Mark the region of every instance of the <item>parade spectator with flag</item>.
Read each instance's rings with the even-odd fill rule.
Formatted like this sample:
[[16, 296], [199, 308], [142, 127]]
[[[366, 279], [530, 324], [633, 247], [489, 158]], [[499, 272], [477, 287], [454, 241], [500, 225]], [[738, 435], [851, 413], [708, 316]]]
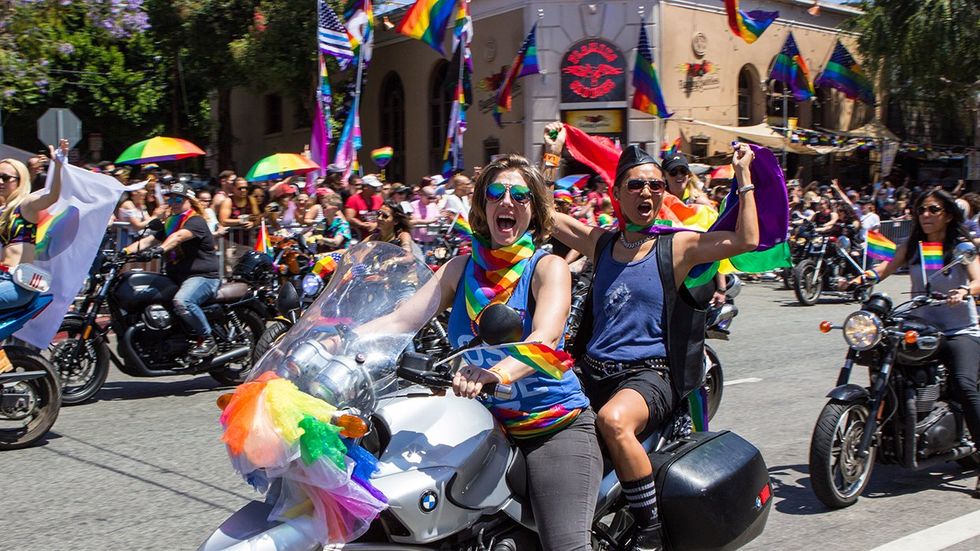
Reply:
[[[967, 426], [975, 442], [980, 438], [980, 390], [978, 386], [978, 371], [980, 367], [980, 328], [975, 298], [980, 294], [980, 259], [975, 258], [969, 265], [955, 264], [946, 272], [938, 270], [952, 260], [952, 252], [958, 244], [972, 242], [964, 224], [963, 212], [957, 207], [952, 195], [940, 188], [922, 194], [915, 203], [913, 225], [908, 241], [891, 252], [894, 245], [869, 237], [868, 257], [894, 256], [847, 283], [852, 286], [868, 281], [875, 282], [883, 280], [904, 266], [908, 267], [913, 295], [938, 292], [947, 296], [945, 303], [927, 305], [913, 311], [913, 315], [940, 329], [945, 337], [942, 350], [950, 375], [952, 397], [962, 405]], [[980, 498], [980, 478], [973, 495]]]

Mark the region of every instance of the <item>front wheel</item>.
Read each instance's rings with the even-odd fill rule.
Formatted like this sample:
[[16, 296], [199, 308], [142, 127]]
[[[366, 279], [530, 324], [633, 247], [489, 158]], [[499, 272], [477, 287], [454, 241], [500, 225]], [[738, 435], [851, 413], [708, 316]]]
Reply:
[[109, 351], [106, 343], [98, 334], [97, 330], [94, 326], [86, 337], [86, 331], [88, 327], [82, 319], [70, 318], [63, 321], [55, 338], [48, 348], [48, 358], [57, 370], [61, 380], [62, 400], [63, 405], [76, 405], [88, 401], [102, 388], [109, 371]]
[[793, 280], [793, 285], [794, 291], [799, 302], [806, 306], [811, 306], [817, 302], [822, 290], [822, 278], [815, 261], [809, 258], [802, 261], [794, 267]]
[[857, 453], [869, 413], [867, 405], [831, 400], [821, 412], [812, 435], [809, 460], [809, 469], [812, 487], [817, 497], [828, 507], [836, 509], [854, 504], [869, 482], [874, 464], [876, 448], [872, 444], [866, 457], [859, 457]]
[[253, 365], [257, 363], [265, 353], [273, 347], [292, 326], [290, 323], [280, 320], [275, 320], [267, 326], [256, 343], [252, 356]]
[[44, 377], [8, 383], [2, 386], [0, 401], [0, 450], [9, 450], [22, 448], [32, 445], [49, 431], [57, 419], [62, 401], [60, 384], [57, 371], [50, 363], [38, 354], [29, 349], [17, 346], [10, 346], [2, 348], [13, 368], [13, 373], [43, 371]]

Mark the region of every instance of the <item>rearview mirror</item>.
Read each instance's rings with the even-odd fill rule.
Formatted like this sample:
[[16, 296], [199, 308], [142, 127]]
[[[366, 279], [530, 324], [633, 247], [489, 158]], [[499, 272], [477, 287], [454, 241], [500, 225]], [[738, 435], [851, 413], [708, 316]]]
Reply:
[[478, 329], [480, 339], [485, 343], [491, 345], [520, 341], [523, 335], [523, 322], [519, 313], [515, 310], [503, 304], [497, 303], [486, 307], [480, 317]]
[[966, 265], [974, 261], [977, 257], [977, 248], [971, 243], [964, 242], [956, 245], [953, 252], [953, 256], [956, 261]]

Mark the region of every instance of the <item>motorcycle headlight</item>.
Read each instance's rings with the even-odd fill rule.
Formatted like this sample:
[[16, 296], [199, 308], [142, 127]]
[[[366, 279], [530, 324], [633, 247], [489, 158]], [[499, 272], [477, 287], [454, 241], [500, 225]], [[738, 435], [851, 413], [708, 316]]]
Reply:
[[301, 281], [302, 290], [305, 296], [315, 296], [319, 291], [322, 284], [320, 277], [315, 274], [306, 274]]
[[843, 332], [844, 338], [848, 345], [859, 351], [869, 350], [880, 342], [883, 334], [883, 326], [881, 321], [876, 315], [862, 310], [851, 314], [845, 321], [843, 327]]

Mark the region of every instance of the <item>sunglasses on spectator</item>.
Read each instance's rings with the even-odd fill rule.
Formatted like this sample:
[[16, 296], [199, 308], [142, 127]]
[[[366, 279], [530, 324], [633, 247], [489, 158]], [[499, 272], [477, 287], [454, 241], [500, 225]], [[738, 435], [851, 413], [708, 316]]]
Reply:
[[486, 189], [486, 198], [492, 202], [498, 202], [502, 200], [508, 192], [512, 200], [522, 204], [528, 203], [531, 199], [531, 190], [525, 185], [512, 185], [495, 182], [488, 185]]
[[655, 180], [631, 179], [626, 182], [626, 186], [628, 190], [635, 193], [639, 193], [646, 187], [650, 188], [651, 192], [656, 193], [663, 192], [666, 188], [666, 182], [663, 180]]
[[918, 207], [917, 212], [920, 215], [925, 214], [927, 211], [932, 214], [938, 214], [944, 212], [943, 206], [935, 205], [930, 205], [926, 206], [922, 206]]
[[0, 174], [0, 181], [1, 181], [6, 184], [12, 181], [16, 181], [19, 180], [19, 176], [16, 175]]
[[679, 175], [686, 175], [689, 173], [688, 169], [684, 168], [676, 168], [670, 170], [669, 173], [670, 176], [675, 177]]

